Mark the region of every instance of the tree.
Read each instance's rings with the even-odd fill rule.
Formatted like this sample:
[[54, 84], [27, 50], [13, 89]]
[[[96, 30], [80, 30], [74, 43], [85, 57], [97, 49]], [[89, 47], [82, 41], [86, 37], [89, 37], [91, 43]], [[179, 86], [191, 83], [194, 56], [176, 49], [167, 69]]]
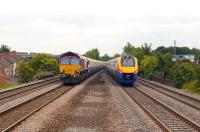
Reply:
[[182, 62], [182, 63], [177, 66], [178, 65], [174, 65], [173, 70], [173, 77], [174, 85], [178, 88], [182, 88], [182, 87], [184, 84], [193, 80], [196, 80], [197, 78], [197, 72], [194, 66], [191, 62]]
[[143, 49], [144, 55], [151, 55], [151, 46], [152, 44], [151, 43], [149, 44], [145, 42], [141, 47], [142, 51]]
[[89, 58], [96, 59], [96, 60], [100, 60], [100, 54], [97, 48], [93, 49], [92, 49], [86, 52], [84, 55], [85, 56]]
[[138, 61], [140, 65], [141, 60], [142, 60], [145, 54], [145, 49], [139, 48], [141, 47], [135, 48], [130, 42], [126, 42], [128, 43], [123, 47], [123, 53], [124, 53], [135, 56], [138, 60]]
[[35, 74], [42, 71], [43, 72], [50, 72], [57, 73], [58, 71], [58, 61], [56, 60], [57, 59], [50, 56], [43, 54], [38, 54], [37, 56], [32, 58], [29, 62], [30, 67], [34, 70]]
[[[196, 48], [190, 49], [187, 47], [176, 47], [176, 54], [179, 55], [188, 54], [192, 54], [197, 55], [200, 51], [197, 49]], [[158, 54], [163, 55], [161, 54], [169, 53], [174, 54], [174, 47], [170, 46], [170, 47], [159, 46], [161, 47], [156, 48], [155, 52]]]
[[107, 61], [111, 59], [111, 58], [108, 54], [104, 54], [101, 58], [102, 61]]
[[112, 59], [113, 57], [113, 59], [119, 57], [121, 55], [117, 53], [113, 55], [114, 56], [110, 58]]
[[162, 73], [163, 71], [163, 79], [164, 77], [163, 81], [165, 82], [165, 80], [166, 76], [170, 74], [170, 71], [173, 64], [172, 59], [172, 55], [169, 53], [165, 53], [164, 55], [160, 56], [159, 57], [159, 68]]
[[140, 64], [144, 57], [144, 52], [139, 46], [137, 49], [136, 47], [133, 51], [133, 55], [138, 59], [138, 63], [140, 66]]
[[158, 59], [154, 56], [144, 56], [144, 58], [141, 63], [141, 70], [144, 72], [145, 76], [150, 77], [151, 81], [153, 76], [153, 75], [158, 65]]
[[21, 82], [27, 82], [37, 78], [41, 78], [39, 77], [52, 74], [54, 74], [58, 73], [58, 60], [57, 62], [56, 58], [43, 54], [38, 54], [37, 56], [32, 58], [28, 61], [26, 62], [24, 61], [20, 62], [18, 69]]
[[26, 83], [33, 80], [34, 72], [34, 70], [29, 66], [27, 62], [23, 61], [20, 61], [19, 64], [18, 71], [20, 79], [20, 82], [25, 83]]
[[195, 60], [197, 64], [200, 64], [200, 53], [199, 53], [195, 55]]
[[2, 44], [0, 48], [0, 53], [3, 53], [10, 52], [11, 48], [6, 45], [4, 45]]
[[159, 55], [161, 55], [167, 53], [173, 53], [173, 51], [169, 51], [168, 48], [163, 47], [165, 46], [159, 46], [161, 47], [157, 47], [155, 50], [155, 53]]
[[135, 48], [130, 42], [126, 42], [128, 43], [123, 47], [123, 53], [130, 54], [128, 55], [133, 55], [133, 52]]

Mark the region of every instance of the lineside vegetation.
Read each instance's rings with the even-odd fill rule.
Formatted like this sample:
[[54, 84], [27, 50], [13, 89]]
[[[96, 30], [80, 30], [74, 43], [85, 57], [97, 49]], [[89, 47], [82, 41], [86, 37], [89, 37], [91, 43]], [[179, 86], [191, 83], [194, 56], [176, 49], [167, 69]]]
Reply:
[[[140, 76], [151, 80], [154, 78], [160, 78], [162, 81], [162, 83], [172, 82], [175, 87], [181, 89], [187, 89], [195, 93], [200, 93], [200, 73], [200, 67], [198, 63], [200, 62], [200, 50], [195, 48], [191, 49], [187, 47], [177, 47], [177, 54], [194, 54], [195, 56], [195, 62], [191, 62], [187, 60], [177, 61], [172, 61], [172, 55], [174, 51], [174, 47], [167, 47], [161, 46], [154, 50], [152, 50], [151, 45], [153, 44], [149, 43], [145, 43], [140, 47], [136, 47], [128, 41], [123, 48], [123, 53], [125, 53], [133, 55], [138, 58], [139, 69], [140, 71]], [[95, 59], [100, 60], [106, 61], [116, 57], [120, 55], [118, 54], [117, 54], [111, 57], [107, 54], [100, 56], [100, 54], [97, 48], [87, 51], [84, 55], [84, 56]]]
[[27, 61], [28, 60], [21, 60], [19, 63], [18, 67], [18, 71], [20, 79], [20, 82], [25, 83], [34, 80], [43, 76], [57, 74], [58, 72], [58, 61], [54, 57], [43, 54], [38, 54], [38, 55], [34, 57]]
[[[128, 41], [123, 48], [122, 47], [123, 52], [137, 57], [140, 71], [139, 72], [139, 76], [147, 78], [151, 80], [154, 78], [158, 78], [162, 79], [163, 83], [168, 83], [168, 81], [172, 82], [175, 87], [181, 89], [187, 89], [195, 93], [200, 93], [200, 50], [195, 48], [191, 49], [187, 47], [176, 47], [177, 54], [195, 54], [195, 62], [191, 62], [187, 60], [177, 61], [172, 61], [172, 55], [174, 51], [173, 47], [167, 47], [161, 46], [152, 51], [151, 43], [144, 43], [141, 47], [136, 47]], [[20, 83], [25, 83], [36, 79], [46, 75], [53, 74], [58, 74], [58, 60], [54, 57], [43, 54], [40, 54], [28, 60], [21, 60], [18, 65], [17, 69], [20, 79]], [[105, 61], [118, 57], [121, 54], [116, 54], [112, 56], [105, 54], [101, 57], [99, 51], [96, 47], [92, 49], [87, 51], [84, 56], [98, 60]], [[6, 45], [2, 45], [0, 49], [0, 53], [9, 52], [10, 48]]]
[[170, 47], [166, 48], [162, 46], [157, 48], [156, 50], [152, 50], [151, 48], [151, 44], [147, 43], [145, 43], [140, 47], [135, 47], [129, 42], [124, 46], [123, 51], [125, 53], [131, 54], [137, 57], [139, 61], [140, 75], [142, 77], [148, 78], [148, 79], [152, 80], [153, 77], [157, 77], [162, 79], [164, 84], [165, 82], [166, 84], [166, 79], [170, 80], [176, 88], [190, 90], [191, 92], [198, 93], [200, 94], [200, 64], [199, 66], [200, 58], [200, 50], [195, 48], [191, 49], [190, 49], [186, 47], [179, 47], [177, 48], [178, 50], [177, 54], [194, 54], [195, 56], [195, 62], [190, 62], [189, 60], [175, 61], [177, 62], [172, 61], [173, 47]]

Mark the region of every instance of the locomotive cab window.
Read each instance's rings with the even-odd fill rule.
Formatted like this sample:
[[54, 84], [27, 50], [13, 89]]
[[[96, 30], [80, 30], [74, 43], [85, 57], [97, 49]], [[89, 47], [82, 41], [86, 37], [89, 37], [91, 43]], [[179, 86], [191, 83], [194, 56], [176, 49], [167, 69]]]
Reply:
[[60, 64], [69, 64], [70, 60], [69, 62], [69, 58], [65, 57], [62, 57], [60, 60]]
[[71, 65], [79, 65], [80, 63], [80, 59], [75, 57], [72, 57], [71, 60]]
[[122, 58], [122, 66], [129, 67], [136, 65], [133, 63], [135, 63], [133, 58]]

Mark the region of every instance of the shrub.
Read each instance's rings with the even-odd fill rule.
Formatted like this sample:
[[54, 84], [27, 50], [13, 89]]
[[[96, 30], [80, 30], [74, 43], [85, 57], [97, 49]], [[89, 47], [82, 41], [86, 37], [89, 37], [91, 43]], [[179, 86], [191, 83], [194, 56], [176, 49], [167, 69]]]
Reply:
[[173, 66], [175, 67], [172, 68], [174, 68], [172, 73], [173, 75], [173, 79], [174, 85], [178, 88], [182, 88], [182, 87], [184, 84], [185, 83], [193, 81], [191, 80], [196, 80], [197, 78], [197, 72], [194, 66], [191, 62], [182, 62], [181, 64]]
[[141, 63], [141, 70], [144, 72], [145, 76], [150, 77], [152, 80], [152, 77], [158, 65], [158, 59], [154, 56], [144, 56], [144, 58]]
[[19, 64], [19, 69], [18, 73], [19, 71], [20, 82], [25, 83], [26, 83], [33, 80], [34, 72], [34, 70], [29, 66], [27, 62], [23, 61], [20, 61]]
[[57, 62], [56, 58], [42, 54], [40, 54], [35, 57], [32, 58], [28, 61], [22, 61], [19, 63], [18, 70], [19, 75], [21, 83], [22, 82], [28, 82], [38, 78], [42, 76], [48, 75], [50, 74], [54, 74], [58, 73], [58, 60]]
[[194, 93], [196, 93], [200, 94], [200, 88], [198, 80], [193, 80], [195, 81], [188, 82], [183, 85], [183, 88], [188, 90]]

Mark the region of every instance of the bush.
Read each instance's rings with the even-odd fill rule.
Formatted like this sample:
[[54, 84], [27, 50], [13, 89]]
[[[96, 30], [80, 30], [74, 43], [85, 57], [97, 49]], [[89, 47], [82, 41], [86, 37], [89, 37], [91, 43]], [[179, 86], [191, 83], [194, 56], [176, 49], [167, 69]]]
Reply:
[[26, 83], [33, 80], [34, 72], [34, 70], [30, 67], [28, 63], [24, 61], [20, 61], [19, 65], [19, 69], [18, 73], [19, 71], [20, 82], [25, 83]]
[[152, 77], [158, 65], [158, 59], [154, 56], [144, 56], [144, 58], [141, 63], [141, 69], [144, 73], [144, 75], [151, 78], [152, 80]]
[[172, 70], [174, 71], [172, 73], [174, 85], [178, 88], [183, 88], [181, 87], [185, 84], [184, 83], [192, 82], [190, 81], [195, 80], [197, 79], [197, 73], [196, 69], [192, 63], [190, 62], [182, 62], [181, 64], [177, 65], [175, 63], [175, 65]]
[[28, 62], [31, 68], [34, 70], [35, 74], [37, 74], [39, 72], [44, 71], [48, 71], [56, 73], [54, 74], [58, 73], [58, 61], [54, 58], [53, 57], [42, 54], [37, 55], [36, 57], [34, 57]]
[[58, 72], [58, 61], [54, 58], [53, 57], [42, 54], [40, 54], [35, 57], [32, 58], [28, 61], [22, 61], [19, 63], [18, 72], [20, 77], [20, 81], [23, 82], [28, 82], [41, 77], [41, 76], [45, 76], [51, 74], [57, 74]]
[[188, 90], [194, 93], [196, 93], [200, 94], [200, 88], [199, 81], [197, 80], [195, 80], [184, 84], [183, 87], [183, 88]]

